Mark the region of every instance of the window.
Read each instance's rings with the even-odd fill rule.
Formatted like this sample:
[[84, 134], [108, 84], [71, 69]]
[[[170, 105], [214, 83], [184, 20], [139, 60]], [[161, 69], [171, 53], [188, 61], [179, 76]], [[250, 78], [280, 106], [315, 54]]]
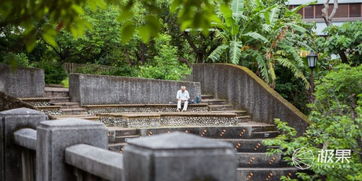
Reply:
[[330, 15], [332, 13], [334, 6], [333, 4], [329, 4], [328, 15]]
[[316, 5], [315, 8], [315, 18], [322, 18], [322, 10], [324, 7], [324, 5]]
[[348, 4], [342, 4], [340, 5], [339, 5], [335, 15], [336, 18], [344, 17], [348, 17], [348, 8], [349, 8]]
[[350, 17], [361, 17], [361, 4], [350, 4]]
[[314, 6], [307, 6], [309, 7], [305, 7], [304, 10], [304, 18], [309, 19], [310, 18], [314, 18]]

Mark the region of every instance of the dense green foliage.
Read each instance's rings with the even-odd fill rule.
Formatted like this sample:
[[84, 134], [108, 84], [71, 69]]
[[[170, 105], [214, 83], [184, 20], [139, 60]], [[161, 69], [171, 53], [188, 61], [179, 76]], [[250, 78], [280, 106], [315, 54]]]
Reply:
[[[109, 7], [107, 5], [112, 4], [121, 12], [117, 20], [123, 24], [121, 33], [124, 39], [129, 39], [132, 35], [137, 34], [141, 37], [143, 41], [147, 42], [161, 30], [161, 24], [159, 20], [163, 9], [159, 4], [165, 1], [159, 0], [145, 0], [141, 1], [133, 0], [123, 0], [119, 1], [111, 0], [89, 0], [67, 1], [52, 1], [40, 0], [36, 1], [6, 0], [0, 1], [0, 29], [9, 25], [22, 27], [22, 32], [28, 51], [34, 48], [38, 36], [42, 36], [45, 41], [51, 45], [56, 46], [55, 37], [60, 29], [64, 29], [76, 36], [82, 35], [87, 29], [92, 28], [87, 20], [82, 18], [87, 8], [92, 10], [103, 9]], [[184, 31], [186, 28], [203, 29], [205, 34], [213, 21], [218, 20], [214, 12], [218, 8], [217, 4], [222, 5], [228, 2], [228, 0], [211, 0], [195, 1], [173, 0], [170, 3], [170, 10], [175, 13], [180, 26]], [[139, 12], [139, 7], [142, 7], [147, 13], [143, 19], [143, 22], [139, 24], [134, 24], [134, 16]]]
[[45, 74], [45, 82], [49, 84], [58, 84], [67, 77], [67, 75], [62, 67], [62, 64], [54, 59], [49, 59], [51, 60], [45, 60], [38, 62], [34, 64], [35, 67], [43, 69]]
[[[310, 110], [307, 106], [309, 102], [308, 98], [309, 94], [306, 89], [305, 86], [301, 80], [293, 76], [293, 73], [289, 70], [287, 70], [280, 66], [276, 66], [275, 70], [277, 77], [275, 90], [283, 97], [293, 104], [295, 106], [304, 113], [307, 114], [311, 111]], [[305, 75], [308, 76], [309, 74]]]
[[327, 35], [329, 35], [325, 37], [321, 37], [317, 39], [317, 43], [319, 51], [329, 55], [334, 54], [338, 55], [340, 51], [347, 53], [348, 59], [350, 63], [354, 65], [358, 65], [362, 63], [362, 21], [357, 21], [355, 22], [349, 22], [344, 24], [340, 26], [336, 26], [334, 25], [329, 27], [324, 30]]
[[186, 75], [191, 73], [190, 69], [186, 64], [182, 64], [178, 61], [177, 52], [177, 47], [170, 45], [171, 37], [167, 35], [161, 35], [156, 41], [155, 46], [158, 53], [154, 58], [154, 60], [146, 65], [140, 66], [140, 68], [138, 76], [140, 77], [151, 78], [171, 80], [178, 80]]
[[[0, 62], [11, 64], [15, 67], [18, 65], [37, 67], [46, 69], [46, 83], [59, 83], [65, 77], [60, 65], [67, 62], [76, 63], [87, 64], [87, 66], [77, 69], [76, 72], [83, 73], [89, 73], [109, 75], [134, 76], [152, 78], [175, 79], [179, 79], [185, 74], [190, 73], [189, 68], [183, 63], [190, 64], [192, 61], [192, 56], [187, 48], [187, 43], [176, 37], [171, 38], [164, 47], [156, 45], [156, 41], [152, 41], [148, 44], [143, 43], [139, 37], [135, 36], [126, 43], [122, 42], [120, 32], [122, 28], [120, 23], [117, 20], [119, 13], [115, 7], [111, 6], [105, 10], [88, 11], [81, 17], [87, 20], [94, 28], [88, 30], [81, 36], [75, 37], [70, 33], [64, 30], [60, 31], [55, 40], [57, 46], [48, 43], [41, 38], [38, 41], [32, 52], [27, 52], [24, 45], [21, 41], [22, 37], [21, 33], [11, 33], [12, 28], [8, 28], [8, 31], [3, 31], [7, 35], [0, 38], [0, 56]], [[169, 32], [170, 24], [163, 24], [164, 32]], [[100, 69], [98, 65], [109, 65], [110, 69]], [[172, 61], [168, 62], [169, 57], [165, 54], [172, 54]], [[166, 70], [167, 65], [173, 65], [175, 66]]]
[[315, 94], [316, 101], [311, 105], [312, 111], [310, 115], [311, 124], [304, 135], [300, 137], [295, 137], [296, 131], [284, 122], [276, 120], [278, 127], [283, 134], [274, 139], [263, 142], [267, 145], [273, 145], [281, 147], [270, 152], [282, 153], [285, 157], [285, 159], [290, 161], [292, 153], [297, 149], [304, 148], [313, 152], [316, 157], [321, 149], [348, 149], [352, 150], [350, 162], [340, 163], [336, 162], [326, 163], [317, 162], [316, 158], [307, 161], [307, 164], [311, 165], [311, 170], [315, 173], [311, 175], [304, 173], [297, 173], [304, 180], [322, 180], [323, 178], [329, 180], [362, 180], [362, 157], [361, 153], [362, 143], [362, 65], [355, 67], [351, 67], [347, 65], [340, 65], [330, 72], [323, 78], [318, 83]]
[[229, 62], [235, 64], [240, 64], [255, 70], [268, 83], [275, 88], [275, 82], [277, 77], [275, 71], [275, 66], [281, 66], [290, 70], [294, 76], [302, 80], [306, 86], [308, 82], [305, 77], [303, 72], [304, 68], [303, 60], [298, 53], [302, 49], [311, 49], [305, 43], [305, 38], [303, 35], [307, 33], [308, 26], [304, 23], [296, 12], [303, 6], [290, 10], [284, 1], [264, 1], [254, 0], [250, 1], [240, 0], [232, 0], [231, 9], [225, 8], [221, 11], [222, 22], [216, 26], [216, 37], [222, 39], [222, 43], [209, 55], [209, 59], [215, 62]]

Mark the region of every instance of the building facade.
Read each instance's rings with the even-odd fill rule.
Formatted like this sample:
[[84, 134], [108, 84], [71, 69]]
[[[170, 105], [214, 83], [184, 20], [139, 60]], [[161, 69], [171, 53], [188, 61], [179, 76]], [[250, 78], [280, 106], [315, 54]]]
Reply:
[[[354, 21], [362, 21], [362, 0], [339, 0], [338, 7], [337, 11], [333, 19], [333, 24], [337, 25], [341, 25], [345, 22]], [[316, 22], [316, 31], [318, 35], [323, 35], [323, 30], [325, 29], [326, 25], [322, 16], [322, 9], [324, 8], [324, 4], [325, 0], [319, 0], [316, 4], [303, 8], [299, 12], [303, 17], [304, 20], [308, 22]], [[298, 6], [302, 4], [306, 4], [314, 0], [290, 0], [289, 3], [290, 7], [293, 8]], [[333, 9], [333, 4], [334, 0], [330, 0], [329, 15]]]

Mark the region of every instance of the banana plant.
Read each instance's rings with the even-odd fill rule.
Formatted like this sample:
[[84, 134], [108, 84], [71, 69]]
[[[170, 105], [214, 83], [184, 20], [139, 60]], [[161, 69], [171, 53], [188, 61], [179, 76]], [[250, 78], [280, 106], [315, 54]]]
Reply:
[[223, 21], [216, 25], [216, 37], [222, 39], [222, 44], [215, 49], [207, 58], [213, 62], [225, 62], [243, 65], [251, 67], [256, 66], [258, 74], [274, 89], [276, 79], [275, 66], [280, 65], [292, 71], [295, 77], [300, 78], [308, 88], [308, 82], [303, 73], [304, 64], [298, 53], [300, 49], [310, 49], [298, 36], [307, 32], [306, 25], [302, 23], [301, 19], [297, 13], [304, 5], [291, 10], [283, 3], [275, 3], [279, 0], [261, 1], [263, 0], [232, 0], [230, 7], [221, 7], [220, 17]]

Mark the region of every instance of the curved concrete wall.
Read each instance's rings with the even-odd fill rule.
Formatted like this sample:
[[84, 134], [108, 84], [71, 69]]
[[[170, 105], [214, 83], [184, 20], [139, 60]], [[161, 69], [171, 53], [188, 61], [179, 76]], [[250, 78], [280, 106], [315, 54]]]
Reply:
[[0, 63], [0, 91], [4, 92], [9, 95], [16, 97], [42, 97], [44, 93], [44, 88], [45, 84], [44, 77], [44, 72], [42, 69], [32, 68], [20, 68], [12, 69], [6, 65]]
[[150, 103], [159, 104], [166, 104], [172, 102], [176, 102], [176, 96], [177, 90], [179, 90], [181, 85], [185, 85], [189, 91], [191, 99], [201, 95], [200, 83], [196, 82], [159, 80], [153, 79], [136, 78], [115, 76], [80, 74], [70, 74], [69, 90], [72, 101], [76, 101], [81, 103], [81, 105], [110, 104], [152, 104]]
[[245, 67], [228, 64], [193, 64], [192, 79], [193, 80], [201, 83], [203, 93], [213, 95], [217, 98], [222, 98], [226, 99], [236, 107], [234, 108], [241, 108], [246, 110], [251, 113], [253, 121], [272, 123], [274, 118], [278, 118], [289, 123], [289, 125], [297, 129], [298, 134], [302, 134], [305, 130], [308, 124], [307, 116], [300, 112], [296, 107], [280, 96], [277, 92], [272, 89], [262, 80], [250, 70]]

